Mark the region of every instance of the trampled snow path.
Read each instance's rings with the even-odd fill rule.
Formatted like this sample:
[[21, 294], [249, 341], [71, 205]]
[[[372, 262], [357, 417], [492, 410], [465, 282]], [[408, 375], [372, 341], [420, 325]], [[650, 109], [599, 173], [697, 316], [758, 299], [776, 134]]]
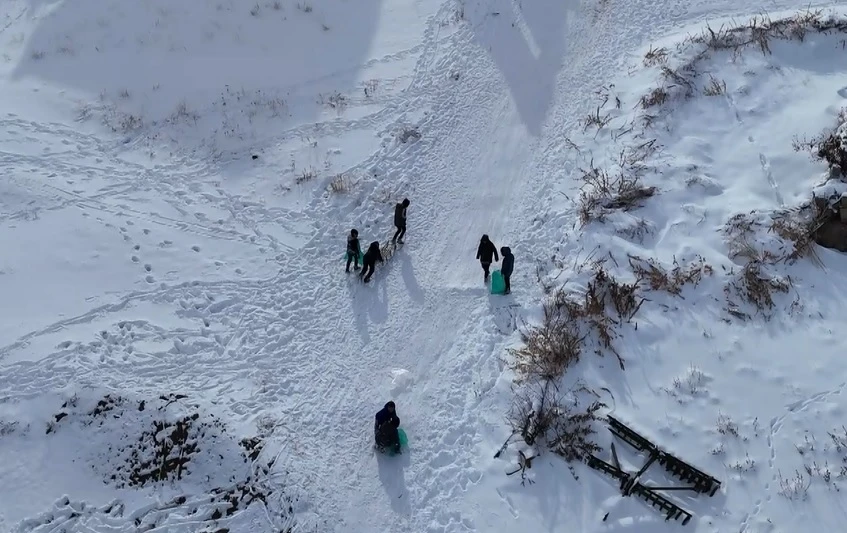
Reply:
[[[363, 198], [351, 202], [319, 196], [302, 209], [263, 206], [262, 198], [237, 197], [216, 186], [218, 166], [180, 159], [166, 166], [127, 162], [123, 148], [70, 128], [5, 114], [0, 129], [38, 142], [71, 147], [47, 156], [30, 148], [0, 154], [4, 173], [39, 202], [39, 216], [83, 209], [126, 236], [127, 252], [145, 265], [142, 225], [165, 235], [208, 239], [210, 247], [232, 241], [238, 254], [263, 256], [242, 269], [244, 279], [222, 273], [217, 280], [181, 271], [174, 282], [161, 282], [154, 261], [139, 291], [121, 295], [24, 334], [3, 332], [4, 395], [17, 400], [65, 387], [106, 386], [138, 392], [189, 391], [213, 399], [232, 419], [248, 421], [266, 413], [278, 418], [290, 445], [289, 464], [294, 478], [319, 507], [313, 510], [336, 531], [487, 531], [488, 512], [465, 492], [490, 472], [488, 428], [501, 420], [508, 397], [492, 394], [503, 389], [498, 358], [507, 339], [498, 332], [497, 321], [514, 299], [488, 297], [473, 255], [480, 234], [489, 233], [497, 246], [510, 245], [517, 255], [514, 301], [532, 303], [539, 297], [530, 257], [545, 257], [557, 225], [545, 225], [545, 207], [554, 182], [567, 179], [575, 164], [563, 150], [563, 140], [593, 105], [593, 88], [613, 78], [627, 52], [676, 26], [718, 15], [793, 6], [794, 2], [764, 2], [742, 6], [727, 0], [682, 5], [678, 2], [547, 3], [519, 8], [506, 0], [493, 3], [467, 2], [464, 22], [448, 35], [441, 22], [456, 10], [452, 2], [445, 3], [429, 20], [409, 87], [372, 116], [280, 131], [277, 140], [303, 136], [415, 123], [423, 138], [409, 145], [391, 142], [348, 170], [359, 176]], [[365, 242], [389, 237], [392, 202], [410, 197], [408, 242], [366, 287], [344, 277], [340, 256], [345, 232], [358, 226]], [[413, 449], [399, 461], [376, 460], [370, 450], [372, 413], [389, 397], [396, 400]], [[184, 322], [169, 324], [156, 313], [126, 329], [109, 318], [131, 307], [149, 304], [175, 313]], [[91, 338], [95, 320], [109, 329], [100, 341], [60, 343], [59, 334], [78, 326], [82, 339]], [[59, 189], [38, 179], [19, 184], [30, 170], [44, 177], [76, 175], [79, 186]], [[306, 244], [290, 245], [264, 228], [274, 224], [303, 235]], [[226, 224], [192, 216], [191, 204], [226, 213]], [[26, 211], [4, 212], [3, 223], [26, 225]], [[514, 510], [518, 524], [544, 524]], [[124, 347], [145, 341], [158, 348], [128, 351]], [[58, 345], [62, 348], [47, 355], [30, 351]], [[173, 209], [144, 209], [148, 200]], [[579, 517], [567, 516], [562, 523], [579, 524]]]

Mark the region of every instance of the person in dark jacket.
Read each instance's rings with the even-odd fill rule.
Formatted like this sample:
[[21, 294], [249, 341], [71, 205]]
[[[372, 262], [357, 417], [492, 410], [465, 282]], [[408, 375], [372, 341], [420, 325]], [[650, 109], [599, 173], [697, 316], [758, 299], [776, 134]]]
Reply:
[[374, 272], [376, 262], [383, 262], [383, 259], [378, 241], [375, 241], [370, 244], [368, 249], [363, 258], [363, 268], [360, 275], [365, 283], [369, 282], [371, 277]]
[[481, 239], [477, 251], [476, 258], [479, 260], [484, 271], [484, 281], [488, 282], [489, 276], [489, 270], [493, 257], [494, 261], [499, 261], [499, 258], [496, 247], [490, 240], [488, 235], [484, 234]]
[[374, 429], [376, 446], [381, 450], [391, 449], [396, 453], [400, 453], [400, 444], [398, 432], [400, 421], [396, 413], [396, 407], [393, 401], [389, 401], [385, 405], [382, 410], [376, 413]]
[[505, 290], [504, 294], [506, 295], [510, 294], [510, 277], [513, 271], [514, 265], [514, 257], [509, 247], [501, 247], [500, 251], [503, 258], [501, 268], [501, 272], [503, 276], [505, 284]]
[[350, 272], [350, 266], [351, 262], [354, 262], [354, 270], [359, 270], [359, 259], [361, 252], [361, 248], [358, 236], [358, 232], [356, 229], [352, 229], [350, 234], [347, 239], [347, 253], [346, 272]]
[[397, 229], [392, 239], [392, 242], [398, 242], [403, 245], [403, 240], [406, 230], [406, 212], [407, 208], [410, 204], [410, 201], [406, 198], [401, 203], [397, 203], [395, 207], [394, 220], [394, 224]]

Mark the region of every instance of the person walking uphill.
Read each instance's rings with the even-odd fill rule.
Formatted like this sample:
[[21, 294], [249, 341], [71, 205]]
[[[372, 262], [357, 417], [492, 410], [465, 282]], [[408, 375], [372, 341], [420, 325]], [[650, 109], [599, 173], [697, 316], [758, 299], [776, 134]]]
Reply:
[[374, 429], [376, 446], [382, 451], [389, 449], [396, 453], [400, 453], [401, 444], [399, 438], [398, 429], [400, 425], [399, 417], [396, 414], [396, 407], [394, 401], [390, 401], [385, 404], [383, 409], [376, 413]]
[[375, 269], [376, 262], [383, 262], [383, 258], [380, 249], [378, 241], [375, 241], [370, 244], [368, 249], [363, 258], [363, 267], [360, 275], [363, 279], [363, 283], [368, 283]]
[[406, 230], [406, 211], [411, 202], [406, 198], [401, 203], [397, 203], [395, 207], [394, 220], [394, 224], [397, 229], [392, 239], [392, 242], [398, 242], [403, 245], [403, 240]]
[[350, 272], [350, 266], [351, 262], [354, 262], [354, 270], [359, 270], [359, 258], [361, 254], [361, 248], [358, 236], [358, 232], [356, 229], [352, 229], [350, 234], [347, 239], [347, 253], [346, 272]]
[[496, 247], [490, 240], [488, 235], [484, 234], [481, 239], [477, 251], [476, 258], [479, 260], [484, 271], [484, 281], [488, 281], [490, 273], [489, 272], [490, 267], [493, 257], [494, 261], [499, 261], [499, 258]]
[[505, 290], [504, 294], [506, 295], [510, 294], [510, 277], [513, 271], [514, 265], [514, 257], [509, 247], [501, 247], [500, 250], [502, 257], [501, 274], [503, 275], [505, 286]]

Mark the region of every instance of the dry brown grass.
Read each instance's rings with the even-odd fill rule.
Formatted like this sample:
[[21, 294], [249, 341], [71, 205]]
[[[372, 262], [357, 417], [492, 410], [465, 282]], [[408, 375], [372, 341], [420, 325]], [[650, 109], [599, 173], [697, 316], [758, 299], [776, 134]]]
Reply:
[[683, 287], [690, 284], [696, 287], [704, 277], [713, 275], [713, 268], [701, 257], [690, 263], [683, 265], [679, 264], [675, 258], [673, 263], [674, 267], [669, 271], [652, 258], [645, 259], [632, 255], [628, 255], [629, 263], [635, 275], [653, 291], [663, 291], [680, 297]]
[[644, 66], [649, 67], [658, 66], [656, 65], [664, 64], [667, 60], [668, 53], [667, 49], [663, 47], [655, 48], [651, 47], [645, 55], [643, 61]]
[[526, 388], [517, 395], [507, 418], [514, 434], [519, 435], [529, 445], [542, 445], [567, 461], [582, 460], [588, 455], [598, 452], [601, 448], [591, 439], [595, 435], [594, 422], [599, 418], [598, 411], [607, 406], [597, 399], [597, 394], [580, 384], [563, 394], [548, 380]]
[[622, 150], [614, 172], [595, 166], [593, 159], [589, 163], [588, 168], [582, 169], [580, 179], [583, 183], [580, 193], [579, 208], [581, 224], [585, 225], [594, 220], [602, 221], [610, 210], [629, 210], [639, 208], [645, 200], [655, 195], [657, 191], [656, 187], [643, 185], [640, 179], [646, 167], [645, 161], [660, 148], [654, 139]]
[[643, 109], [647, 109], [656, 106], [660, 106], [668, 100], [669, 94], [667, 90], [663, 87], [656, 87], [651, 92], [646, 95], [643, 95], [640, 100], [640, 104]]
[[770, 317], [769, 312], [775, 307], [774, 293], [787, 293], [790, 288], [790, 281], [768, 275], [763, 269], [764, 265], [758, 261], [752, 261], [745, 264], [739, 273], [724, 289], [730, 314], [746, 320], [750, 318], [748, 314], [741, 311], [735, 300], [737, 298], [754, 306], [757, 312], [766, 317]]
[[583, 134], [590, 127], [594, 127], [599, 130], [607, 125], [611, 121], [611, 116], [609, 113], [601, 114], [601, 110], [602, 106], [598, 106], [594, 112], [590, 113], [580, 120], [580, 123], [583, 127]]
[[599, 346], [595, 351], [602, 356], [606, 350], [616, 355], [620, 368], [624, 369], [624, 361], [613, 345], [613, 340], [617, 337], [616, 328], [634, 317], [644, 300], [638, 294], [638, 280], [632, 283], [621, 283], [609, 274], [600, 263], [595, 268], [593, 277], [582, 294], [571, 294], [562, 289], [556, 290], [543, 305], [543, 319], [541, 324], [522, 332], [523, 346], [509, 351], [513, 357], [510, 363], [513, 369], [523, 379], [557, 379], [578, 362], [590, 337], [595, 338]]
[[[735, 215], [723, 229], [729, 249], [729, 257], [735, 260], [739, 259], [744, 263], [724, 289], [730, 314], [743, 319], [750, 319], [749, 315], [740, 310], [739, 301], [751, 304], [757, 312], [767, 317], [776, 304], [774, 299], [776, 294], [789, 292], [791, 285], [790, 277], [784, 279], [767, 273], [768, 268], [783, 263], [791, 264], [803, 258], [808, 258], [820, 265], [814, 238], [816, 230], [828, 215], [817, 211], [814, 204], [800, 208], [785, 210], [772, 214], [767, 221], [758, 220], [755, 213]], [[756, 236], [759, 232], [776, 234], [781, 241], [780, 246], [769, 249], [761, 247]]]
[[842, 108], [839, 113], [835, 129], [827, 130], [810, 140], [795, 138], [792, 145], [796, 152], [805, 151], [810, 153], [814, 159], [824, 161], [830, 170], [838, 175], [843, 176], [847, 173], [847, 139], [841, 129], [847, 121], [847, 108]]
[[337, 194], [345, 193], [349, 191], [351, 185], [351, 181], [349, 177], [343, 174], [337, 174], [332, 180], [329, 185], [330, 192]]
[[726, 94], [727, 90], [726, 82], [723, 80], [717, 79], [710, 75], [710, 80], [702, 92], [706, 96], [716, 96]]

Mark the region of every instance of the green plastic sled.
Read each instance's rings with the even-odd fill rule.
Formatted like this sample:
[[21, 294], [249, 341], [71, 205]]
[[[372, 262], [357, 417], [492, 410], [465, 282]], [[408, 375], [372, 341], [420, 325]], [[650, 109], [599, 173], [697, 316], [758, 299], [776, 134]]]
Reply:
[[[360, 266], [363, 263], [364, 253], [360, 251], [359, 256], [359, 262]], [[342, 255], [342, 260], [346, 262], [349, 256], [349, 252], [345, 252], [343, 256]]]
[[491, 275], [491, 283], [490, 290], [491, 294], [505, 294], [505, 281], [503, 276], [500, 270], [495, 270]]

